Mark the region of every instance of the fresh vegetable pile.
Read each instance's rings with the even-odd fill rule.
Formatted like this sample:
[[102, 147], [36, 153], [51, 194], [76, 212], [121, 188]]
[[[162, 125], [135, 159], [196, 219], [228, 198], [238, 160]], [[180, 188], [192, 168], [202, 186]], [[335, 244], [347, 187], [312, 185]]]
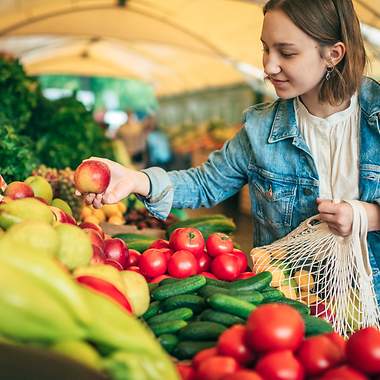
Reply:
[[380, 358], [378, 354], [380, 347], [380, 333], [377, 329], [370, 327], [356, 332], [346, 342], [341, 336], [334, 332], [330, 332], [305, 338], [304, 334], [307, 327], [298, 312], [286, 305], [276, 304], [269, 304], [259, 307], [251, 313], [246, 324], [234, 325], [223, 332], [220, 336], [215, 347], [205, 349], [199, 352], [193, 359], [191, 363], [178, 363], [177, 367], [183, 380], [304, 380], [358, 380], [379, 379], [380, 371]]
[[172, 355], [181, 360], [191, 358], [203, 349], [215, 346], [218, 338], [228, 327], [238, 324], [244, 324], [252, 312], [258, 305], [275, 302], [285, 304], [302, 316], [302, 324], [307, 336], [333, 331], [331, 325], [323, 320], [309, 315], [309, 309], [304, 304], [284, 297], [281, 291], [269, 287], [273, 276], [268, 272], [264, 272], [255, 276], [241, 280], [230, 282], [222, 281], [200, 275], [196, 275], [183, 279], [167, 278], [158, 283], [150, 283], [152, 304], [142, 317], [159, 339], [164, 348]]

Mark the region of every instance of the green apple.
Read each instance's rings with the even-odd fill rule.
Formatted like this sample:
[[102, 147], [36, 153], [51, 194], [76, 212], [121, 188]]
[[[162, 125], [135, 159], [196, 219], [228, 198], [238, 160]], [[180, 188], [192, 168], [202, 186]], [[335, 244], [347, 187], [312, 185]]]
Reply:
[[149, 307], [150, 301], [150, 297], [149, 288], [147, 282], [143, 276], [137, 272], [125, 270], [120, 272], [121, 276], [123, 280], [126, 291], [126, 295], [131, 304], [133, 312], [136, 316], [141, 316], [146, 312]]
[[57, 207], [71, 216], [73, 216], [73, 214], [70, 205], [65, 201], [59, 198], [54, 198], [51, 203], [51, 206]]
[[24, 182], [30, 186], [33, 190], [35, 198], [36, 197], [40, 197], [47, 201], [48, 204], [50, 204], [53, 198], [53, 192], [52, 188], [50, 184], [44, 177], [40, 176], [29, 176]]
[[60, 261], [68, 268], [72, 270], [78, 267], [88, 265], [92, 256], [92, 248], [90, 239], [85, 231], [84, 231], [78, 227], [71, 224], [63, 224], [59, 223], [55, 226], [55, 230], [58, 232], [59, 240], [59, 248], [57, 254]]
[[32, 221], [28, 220], [14, 225], [7, 231], [6, 238], [18, 243], [20, 243], [37, 251], [52, 257], [56, 255], [59, 247], [59, 241], [58, 234], [54, 228], [48, 223], [40, 221]]
[[110, 283], [114, 286], [123, 294], [127, 296], [125, 287], [123, 279], [122, 279], [119, 271], [114, 267], [110, 265], [100, 264], [99, 265], [95, 265], [83, 267], [79, 267], [73, 272], [74, 277], [85, 276], [92, 276], [106, 281]]
[[102, 370], [102, 359], [100, 355], [96, 350], [96, 349], [86, 342], [85, 341], [67, 340], [65, 341], [60, 341], [51, 346], [50, 349], [63, 355], [69, 358], [79, 362], [87, 366], [96, 370]]

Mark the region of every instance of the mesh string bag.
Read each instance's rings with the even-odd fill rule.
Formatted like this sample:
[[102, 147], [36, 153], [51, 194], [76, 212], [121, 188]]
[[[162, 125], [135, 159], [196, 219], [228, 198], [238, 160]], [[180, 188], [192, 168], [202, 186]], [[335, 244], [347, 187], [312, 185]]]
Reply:
[[368, 222], [366, 212], [362, 205], [357, 201], [346, 201], [352, 206], [353, 212], [352, 234], [347, 237], [337, 236], [330, 231], [326, 223], [318, 221], [318, 216], [313, 216], [302, 223], [293, 231], [283, 238], [269, 245], [251, 249], [251, 255], [254, 272], [270, 271], [273, 277], [271, 285], [279, 289], [289, 298], [303, 302], [309, 306], [312, 314], [330, 321], [336, 332], [346, 337], [358, 329], [369, 326], [379, 327], [380, 313], [375, 295], [369, 258], [367, 243]]

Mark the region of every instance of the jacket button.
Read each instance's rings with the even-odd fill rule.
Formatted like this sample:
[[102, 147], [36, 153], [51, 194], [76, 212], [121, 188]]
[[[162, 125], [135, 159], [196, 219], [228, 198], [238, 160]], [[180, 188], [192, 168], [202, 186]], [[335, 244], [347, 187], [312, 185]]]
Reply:
[[306, 188], [304, 190], [303, 188], [303, 193], [304, 195], [309, 196], [313, 194], [313, 191], [311, 189], [307, 188]]

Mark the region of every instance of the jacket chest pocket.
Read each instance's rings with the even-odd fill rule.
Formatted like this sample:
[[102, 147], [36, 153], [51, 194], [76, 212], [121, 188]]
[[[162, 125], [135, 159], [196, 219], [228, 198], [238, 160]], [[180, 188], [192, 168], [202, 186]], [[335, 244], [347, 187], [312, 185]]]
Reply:
[[292, 216], [296, 197], [297, 185], [296, 183], [284, 181], [282, 177], [277, 174], [272, 173], [265, 170], [252, 167], [250, 184], [252, 201], [252, 206], [255, 217], [265, 224], [269, 224], [276, 227], [287, 226], [291, 226]]
[[380, 165], [364, 164], [360, 166], [360, 187], [361, 193], [360, 198], [365, 201], [371, 202], [376, 200], [380, 200]]

